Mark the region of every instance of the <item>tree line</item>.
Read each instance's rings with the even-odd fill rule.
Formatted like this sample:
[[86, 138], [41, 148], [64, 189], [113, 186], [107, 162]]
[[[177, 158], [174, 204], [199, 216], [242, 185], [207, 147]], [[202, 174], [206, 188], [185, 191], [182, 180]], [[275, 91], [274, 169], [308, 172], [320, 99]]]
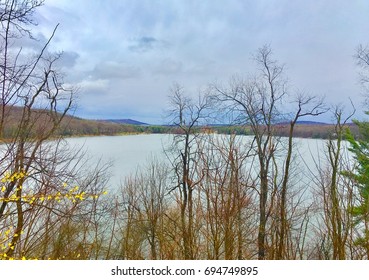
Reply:
[[[212, 84], [196, 96], [187, 94], [181, 85], [175, 83], [170, 90], [168, 117], [173, 141], [164, 149], [168, 162], [149, 161], [146, 166], [125, 179], [121, 186], [105, 188], [109, 183], [109, 165], [92, 166], [83, 151], [70, 148], [59, 131], [73, 108], [77, 90], [66, 86], [55, 65], [61, 55], [50, 52], [48, 48], [58, 27], [56, 26], [49, 39], [39, 51], [31, 55], [16, 44], [17, 40], [32, 38], [30, 26], [35, 23], [33, 13], [44, 1], [28, 1], [8, 0], [0, 2], [1, 35], [0, 56], [0, 140], [5, 137], [7, 123], [14, 121], [14, 116], [7, 108], [17, 107], [17, 126], [12, 130], [10, 138], [0, 144], [0, 259], [262, 259], [369, 259], [368, 123], [355, 121], [357, 132], [351, 133], [347, 126], [356, 110], [346, 113], [343, 107], [328, 108], [320, 97], [299, 93], [290, 93], [283, 65], [274, 59], [271, 47], [263, 46], [254, 53], [255, 75], [247, 78], [234, 76], [227, 84]], [[300, 118], [317, 116], [329, 111], [335, 121], [326, 143], [324, 152], [313, 166], [302, 167], [297, 164], [296, 154], [295, 131]], [[242, 137], [235, 131], [225, 134], [215, 134], [198, 128], [215, 120], [227, 120], [241, 130], [249, 132], [249, 138]], [[368, 85], [369, 69], [369, 49], [359, 46], [356, 59], [362, 72], [362, 83], [364, 88]], [[281, 136], [275, 123], [284, 123], [285, 135]]]

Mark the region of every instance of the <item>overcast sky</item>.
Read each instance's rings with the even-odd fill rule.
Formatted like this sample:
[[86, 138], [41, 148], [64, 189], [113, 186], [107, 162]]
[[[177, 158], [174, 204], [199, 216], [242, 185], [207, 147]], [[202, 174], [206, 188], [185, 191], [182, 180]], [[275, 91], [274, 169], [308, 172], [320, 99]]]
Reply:
[[215, 81], [227, 82], [232, 75], [251, 75], [256, 71], [251, 56], [260, 47], [268, 43], [273, 50], [274, 58], [285, 65], [291, 93], [298, 90], [317, 95], [324, 95], [329, 104], [347, 104], [350, 96], [360, 111], [364, 109], [360, 105], [363, 100], [362, 91], [358, 82], [358, 69], [353, 58], [357, 45], [369, 45], [369, 1], [341, 0], [313, 1], [268, 0], [118, 0], [47, 0], [38, 13], [37, 37], [48, 37], [57, 23], [61, 23], [51, 47], [56, 51], [64, 51], [64, 57], [62, 62], [63, 70], [67, 76], [66, 81], [81, 87], [76, 116], [94, 119], [109, 118], [131, 118], [150, 123], [162, 123], [170, 87], [176, 82], [184, 86], [188, 94], [196, 94], [202, 88]]

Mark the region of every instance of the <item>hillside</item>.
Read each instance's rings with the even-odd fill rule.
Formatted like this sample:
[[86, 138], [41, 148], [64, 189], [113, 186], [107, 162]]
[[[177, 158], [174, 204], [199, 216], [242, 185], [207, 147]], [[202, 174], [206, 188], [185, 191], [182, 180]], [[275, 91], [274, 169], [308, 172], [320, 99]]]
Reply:
[[82, 119], [77, 117], [67, 116], [62, 123], [60, 130], [60, 134], [66, 136], [92, 135], [113, 135], [120, 134], [138, 133], [137, 129], [132, 125], [101, 121], [93, 120]]
[[[132, 125], [126, 125], [93, 120], [88, 120], [68, 115], [64, 117], [58, 130], [56, 131], [56, 135], [69, 136], [96, 135], [112, 135], [130, 133], [136, 133], [140, 132]], [[3, 138], [8, 139], [13, 138], [15, 134], [18, 130], [19, 124], [21, 120], [23, 108], [18, 106], [7, 106], [5, 109], [5, 114], [3, 132]], [[49, 127], [52, 121], [48, 111], [44, 110], [33, 110], [31, 114], [32, 124], [33, 122], [31, 134], [36, 134]]]

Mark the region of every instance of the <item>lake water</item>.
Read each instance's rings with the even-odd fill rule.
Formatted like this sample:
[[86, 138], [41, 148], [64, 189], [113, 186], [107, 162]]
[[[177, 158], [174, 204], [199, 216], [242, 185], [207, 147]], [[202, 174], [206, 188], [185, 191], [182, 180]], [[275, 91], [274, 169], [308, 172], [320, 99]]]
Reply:
[[[100, 159], [104, 162], [111, 162], [112, 166], [110, 170], [111, 174], [111, 185], [116, 186], [122, 182], [126, 176], [134, 173], [139, 166], [144, 166], [151, 158], [155, 157], [161, 160], [166, 160], [164, 149], [171, 141], [172, 135], [154, 134], [148, 135], [107, 136], [72, 138], [67, 141], [72, 146], [79, 147], [83, 146], [90, 158], [97, 163]], [[326, 140], [314, 139], [307, 139], [295, 138], [296, 147], [295, 152], [296, 160], [294, 164], [298, 165], [308, 173], [315, 170], [317, 164], [324, 164], [324, 148], [326, 144]], [[249, 142], [252, 136], [240, 136], [242, 141]]]
[[144, 166], [152, 157], [165, 160], [165, 155], [163, 152], [163, 148], [169, 140], [169, 135], [161, 135], [153, 134], [147, 135], [144, 134], [140, 135], [110, 136], [85, 137], [73, 138], [68, 139], [68, 143], [73, 147], [83, 147], [89, 157], [91, 157], [92, 162], [99, 162], [101, 159], [103, 164], [109, 162], [113, 165], [110, 169], [111, 177], [111, 185], [115, 186], [123, 181], [125, 177], [135, 172], [139, 166]]

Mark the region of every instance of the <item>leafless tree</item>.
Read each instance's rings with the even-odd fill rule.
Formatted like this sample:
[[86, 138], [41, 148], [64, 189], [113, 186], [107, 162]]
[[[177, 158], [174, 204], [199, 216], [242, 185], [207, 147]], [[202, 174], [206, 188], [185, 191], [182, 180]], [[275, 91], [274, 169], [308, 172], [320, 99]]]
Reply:
[[269, 216], [268, 209], [268, 205], [270, 182], [270, 174], [272, 166], [272, 160], [278, 144], [275, 140], [274, 125], [278, 119], [280, 112], [278, 106], [286, 94], [286, 81], [283, 75], [283, 66], [279, 65], [276, 61], [272, 59], [272, 52], [269, 46], [264, 46], [258, 50], [254, 58], [259, 68], [259, 75], [255, 78], [250, 80], [234, 79], [231, 82], [229, 91], [216, 86], [216, 99], [224, 104], [233, 115], [236, 111], [236, 117], [237, 121], [249, 126], [254, 136], [252, 145], [255, 149], [256, 156], [259, 164], [257, 173], [259, 178], [260, 186], [258, 190], [259, 198], [259, 218], [258, 241], [258, 259], [266, 259], [266, 227]]
[[205, 174], [204, 178], [200, 183], [201, 190], [203, 198], [203, 218], [205, 222], [203, 233], [206, 243], [207, 253], [206, 257], [209, 259], [242, 259], [251, 258], [252, 241], [255, 236], [256, 228], [253, 217], [255, 216], [255, 207], [253, 199], [253, 184], [250, 173], [246, 173], [247, 160], [252, 160], [249, 149], [244, 151], [241, 139], [233, 135], [225, 135], [209, 134], [204, 140], [205, 143], [202, 148], [201, 159], [198, 166]]
[[280, 198], [278, 231], [279, 235], [277, 243], [277, 252], [275, 257], [278, 259], [286, 259], [287, 257], [286, 247], [287, 241], [286, 239], [288, 235], [287, 212], [287, 197], [290, 178], [291, 160], [292, 160], [294, 135], [294, 129], [299, 119], [306, 116], [317, 116], [323, 114], [328, 110], [325, 107], [323, 100], [318, 98], [314, 96], [308, 96], [303, 94], [299, 94], [296, 98], [297, 109], [292, 118], [289, 124], [288, 144], [284, 166], [282, 183], [280, 189]]
[[[2, 182], [0, 197], [0, 224], [10, 229], [7, 237], [9, 245], [3, 254], [8, 258], [27, 256], [40, 257], [63, 257], [50, 249], [57, 240], [52, 241], [53, 233], [57, 232], [60, 237], [75, 228], [70, 222], [77, 217], [76, 214], [86, 215], [87, 205], [82, 205], [88, 193], [101, 193], [98, 183], [101, 174], [89, 174], [92, 181], [82, 180], [78, 168], [78, 163], [83, 154], [71, 154], [67, 144], [56, 135], [61, 123], [73, 107], [77, 90], [64, 84], [62, 74], [56, 69], [56, 63], [62, 54], [55, 54], [48, 49], [58, 27], [56, 25], [49, 38], [38, 50], [31, 54], [22, 48], [23, 40], [33, 40], [32, 29], [36, 23], [33, 16], [37, 8], [42, 5], [44, 1], [22, 0], [7, 0], [0, 3], [0, 35], [1, 39], [0, 47], [0, 175]], [[68, 188], [77, 198], [72, 199], [68, 192]], [[9, 123], [16, 123], [15, 128], [9, 129]], [[80, 183], [79, 190], [70, 185]], [[43, 221], [47, 231], [40, 230]], [[68, 197], [64, 202], [59, 200]], [[90, 211], [96, 206], [91, 205]], [[41, 253], [35, 256], [35, 252]]]
[[197, 101], [185, 95], [183, 88], [176, 83], [171, 90], [170, 101], [171, 109], [170, 113], [171, 123], [176, 134], [174, 136], [170, 154], [168, 153], [175, 175], [175, 185], [172, 190], [178, 191], [179, 195], [181, 219], [181, 223], [183, 247], [183, 254], [185, 259], [194, 259], [194, 241], [196, 237], [194, 235], [194, 191], [203, 177], [203, 174], [198, 174], [196, 166], [198, 155], [197, 143], [199, 135], [199, 126], [207, 116], [211, 103], [208, 95], [199, 95]]
[[356, 52], [355, 57], [354, 57], [358, 65], [361, 69], [362, 71], [360, 74], [361, 82], [365, 90], [368, 92], [369, 88], [368, 89], [369, 79], [369, 46], [367, 46], [359, 45]]
[[[249, 79], [233, 78], [228, 89], [224, 89], [220, 86], [214, 86], [215, 99], [222, 104], [221, 108], [226, 109], [236, 122], [243, 125], [246, 129], [250, 129], [253, 135], [253, 140], [250, 145], [254, 149], [258, 164], [256, 172], [258, 178], [257, 191], [259, 199], [258, 259], [273, 258], [283, 259], [285, 255], [287, 230], [286, 207], [291, 161], [293, 150], [293, 137], [295, 125], [302, 116], [316, 116], [325, 112], [324, 104], [320, 99], [300, 94], [296, 98], [297, 107], [291, 118], [282, 109], [283, 103], [288, 101], [287, 86], [287, 80], [284, 74], [284, 67], [272, 58], [272, 49], [268, 46], [264, 46], [257, 51], [254, 59], [258, 68], [258, 74], [253, 78]], [[289, 121], [289, 129], [287, 151], [283, 169], [275, 161], [281, 141], [277, 131], [278, 123]], [[277, 218], [279, 222], [277, 228], [278, 235], [274, 245], [278, 243], [276, 252], [267, 253], [267, 227], [270, 216], [274, 211], [279, 211]], [[277, 183], [280, 177], [282, 179], [281, 184]]]

